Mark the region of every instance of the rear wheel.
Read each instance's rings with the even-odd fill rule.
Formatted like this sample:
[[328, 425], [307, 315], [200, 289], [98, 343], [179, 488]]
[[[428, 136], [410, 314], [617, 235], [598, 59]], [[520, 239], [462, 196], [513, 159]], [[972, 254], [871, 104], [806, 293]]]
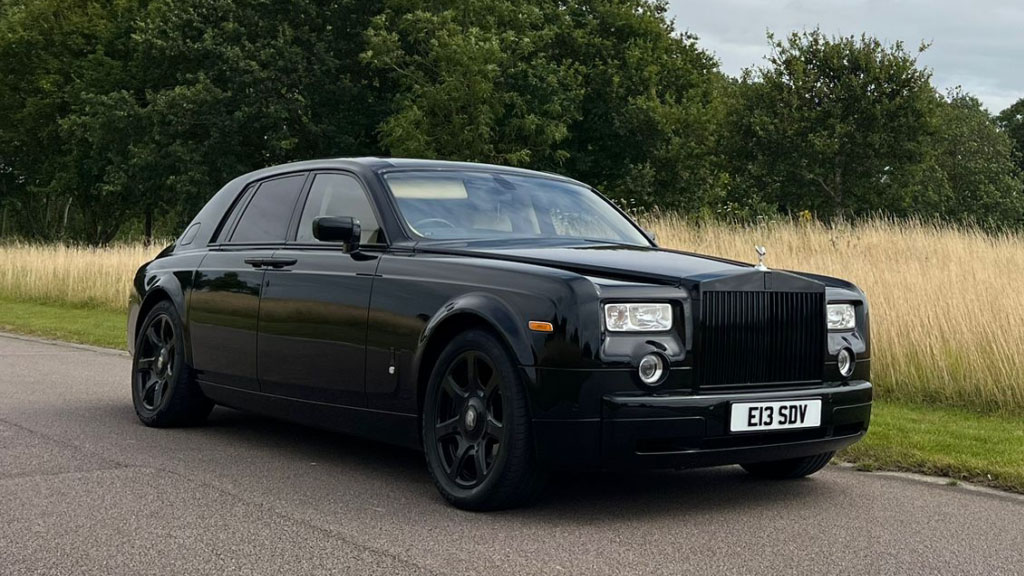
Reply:
[[474, 510], [490, 510], [514, 507], [526, 503], [536, 495], [542, 485], [542, 476], [534, 461], [526, 396], [517, 367], [500, 342], [488, 332], [472, 330], [459, 335], [444, 349], [432, 371], [425, 397], [422, 424], [422, 434], [428, 467], [438, 489], [450, 503], [460, 508]]
[[204, 421], [214, 404], [203, 395], [193, 377], [184, 357], [183, 326], [173, 303], [165, 301], [155, 305], [147, 315], [136, 340], [135, 353], [132, 363], [132, 394], [134, 407], [139, 418], [146, 426], [161, 427], [195, 425]]
[[794, 479], [811, 475], [819, 471], [827, 465], [834, 455], [834, 451], [821, 454], [800, 458], [768, 462], [744, 464], [742, 466], [748, 473], [760, 477], [776, 479]]

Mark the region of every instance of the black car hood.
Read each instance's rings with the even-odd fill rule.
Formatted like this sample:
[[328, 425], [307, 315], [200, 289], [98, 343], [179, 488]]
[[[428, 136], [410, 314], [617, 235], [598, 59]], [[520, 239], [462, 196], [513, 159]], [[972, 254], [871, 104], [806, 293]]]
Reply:
[[587, 275], [667, 285], [689, 285], [742, 275], [761, 273], [748, 264], [694, 254], [648, 247], [604, 244], [533, 246], [523, 246], [513, 242], [500, 244], [496, 242], [466, 242], [457, 244], [420, 245], [416, 249], [427, 252], [506, 260], [550, 267]]

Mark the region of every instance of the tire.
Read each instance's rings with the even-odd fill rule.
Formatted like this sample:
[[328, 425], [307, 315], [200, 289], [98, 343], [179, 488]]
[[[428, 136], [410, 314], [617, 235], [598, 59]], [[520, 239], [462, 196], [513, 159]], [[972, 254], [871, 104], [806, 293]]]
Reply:
[[422, 437], [428, 468], [441, 495], [451, 504], [462, 509], [479, 511], [512, 508], [526, 504], [538, 495], [543, 486], [543, 476], [535, 462], [526, 393], [517, 365], [500, 341], [488, 332], [471, 329], [454, 338], [442, 352], [433, 368], [425, 395], [422, 417]]
[[136, 413], [141, 422], [150, 427], [168, 427], [197, 425], [205, 421], [213, 407], [213, 403], [203, 395], [190, 368], [185, 361], [183, 331], [183, 325], [174, 305], [167, 300], [155, 305], [148, 313], [136, 339], [134, 356], [132, 360], [132, 398]]
[[835, 454], [833, 451], [821, 454], [800, 458], [768, 462], [744, 464], [742, 466], [747, 472], [755, 476], [773, 479], [794, 479], [809, 476], [819, 471], [827, 465]]

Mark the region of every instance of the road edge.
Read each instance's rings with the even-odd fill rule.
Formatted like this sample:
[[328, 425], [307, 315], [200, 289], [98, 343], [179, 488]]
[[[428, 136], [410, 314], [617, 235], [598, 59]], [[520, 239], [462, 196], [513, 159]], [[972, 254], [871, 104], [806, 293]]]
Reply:
[[857, 463], [833, 459], [831, 465], [837, 468], [851, 471], [856, 473], [883, 476], [953, 489], [960, 489], [972, 492], [1016, 501], [1024, 504], [1024, 495], [1013, 491], [988, 486], [951, 477], [937, 476], [913, 472], [880, 469], [876, 470], [866, 470], [859, 467]]
[[0, 330], [0, 338], [5, 338], [43, 344], [60, 347], [66, 347], [119, 356], [130, 357], [127, 351], [117, 349], [52, 339], [12, 332]]

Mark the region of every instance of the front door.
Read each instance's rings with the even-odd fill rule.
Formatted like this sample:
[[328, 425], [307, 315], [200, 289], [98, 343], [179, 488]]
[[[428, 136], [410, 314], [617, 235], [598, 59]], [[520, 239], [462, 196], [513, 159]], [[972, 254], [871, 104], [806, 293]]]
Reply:
[[283, 246], [306, 173], [267, 180], [246, 190], [235, 210], [240, 216], [233, 213], [216, 243], [202, 261], [196, 273], [189, 306], [189, 327], [193, 361], [199, 379], [216, 384], [255, 391], [259, 389], [257, 366], [257, 341], [260, 298], [266, 273], [265, 269], [275, 250]]
[[[322, 172], [314, 175], [300, 213], [293, 240], [274, 254], [274, 259], [289, 265], [267, 269], [259, 315], [259, 375], [262, 392], [330, 404], [365, 407], [365, 375], [367, 315], [375, 271], [385, 244], [374, 210], [360, 181], [353, 175], [341, 172]], [[312, 233], [312, 222], [318, 216], [349, 216], [359, 221], [362, 229], [360, 250], [348, 254], [341, 244], [317, 242]]]

